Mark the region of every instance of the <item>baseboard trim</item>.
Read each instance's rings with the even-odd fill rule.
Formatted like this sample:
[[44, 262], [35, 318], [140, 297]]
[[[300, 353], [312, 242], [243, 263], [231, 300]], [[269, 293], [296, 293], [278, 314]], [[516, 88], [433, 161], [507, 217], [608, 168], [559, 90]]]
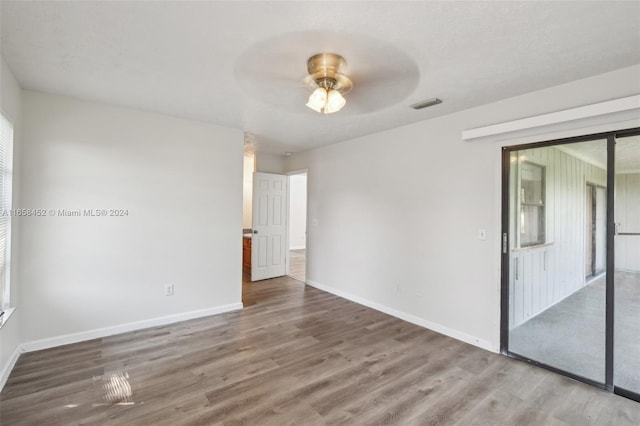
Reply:
[[496, 353], [500, 352], [490, 342], [445, 326], [424, 319], [386, 306], [340, 290], [316, 282], [311, 280], [307, 280], [306, 284], [318, 289], [381, 312], [442, 334], [489, 351]]
[[6, 365], [4, 367], [0, 376], [0, 392], [3, 389], [12, 371], [20, 356], [23, 351], [22, 345], [18, 344], [15, 349]]
[[23, 352], [30, 352], [79, 342], [138, 330], [180, 322], [184, 321], [238, 310], [243, 308], [243, 303], [235, 303], [226, 305], [171, 315], [113, 326], [95, 329], [59, 336], [23, 343], [21, 346]]
[[306, 249], [306, 246], [292, 246], [294, 247], [289, 247], [289, 250], [297, 250]]

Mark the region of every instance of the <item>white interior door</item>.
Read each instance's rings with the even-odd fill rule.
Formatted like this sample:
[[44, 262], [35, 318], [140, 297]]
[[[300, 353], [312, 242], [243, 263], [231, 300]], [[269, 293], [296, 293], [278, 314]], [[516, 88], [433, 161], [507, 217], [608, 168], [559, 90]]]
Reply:
[[253, 230], [251, 267], [251, 280], [256, 281], [285, 275], [286, 271], [285, 261], [286, 257], [286, 229], [287, 207], [286, 199], [287, 193], [287, 177], [283, 175], [255, 172], [253, 183], [253, 215], [252, 226]]

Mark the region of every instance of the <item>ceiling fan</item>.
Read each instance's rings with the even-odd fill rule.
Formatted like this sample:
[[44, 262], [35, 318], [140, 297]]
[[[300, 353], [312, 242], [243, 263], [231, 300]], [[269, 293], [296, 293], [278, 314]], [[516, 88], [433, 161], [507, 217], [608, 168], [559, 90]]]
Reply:
[[343, 57], [334, 53], [319, 53], [309, 58], [307, 64], [308, 78], [316, 87], [312, 94], [310, 95], [306, 106], [318, 112], [326, 114], [334, 113], [340, 110], [346, 104], [346, 100], [343, 95], [351, 91], [353, 84], [351, 79], [345, 74], [346, 70], [347, 64]]
[[[303, 31], [282, 34], [253, 45], [237, 58], [234, 70], [234, 76], [243, 92], [251, 99], [259, 101], [266, 109], [257, 108], [264, 112], [275, 107], [282, 111], [299, 114], [305, 110], [304, 105], [313, 110], [328, 115], [342, 110], [342, 115], [358, 115], [378, 111], [403, 101], [416, 87], [420, 79], [420, 72], [415, 62], [405, 52], [386, 42], [366, 35], [337, 33], [318, 31]], [[246, 119], [254, 121], [266, 119], [266, 115], [256, 115]]]

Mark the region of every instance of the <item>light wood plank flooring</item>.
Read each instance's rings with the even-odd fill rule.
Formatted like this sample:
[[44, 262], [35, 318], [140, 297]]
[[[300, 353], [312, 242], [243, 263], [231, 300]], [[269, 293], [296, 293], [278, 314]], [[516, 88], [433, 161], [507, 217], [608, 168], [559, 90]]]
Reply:
[[296, 250], [289, 250], [289, 259], [290, 263], [289, 270], [289, 276], [299, 281], [305, 282], [306, 256], [306, 249], [300, 249]]
[[640, 404], [515, 360], [493, 354], [304, 285], [287, 277], [244, 285], [244, 299], [248, 306], [244, 310], [22, 355], [0, 397], [0, 425], [279, 425], [371, 424], [402, 425], [640, 425]]

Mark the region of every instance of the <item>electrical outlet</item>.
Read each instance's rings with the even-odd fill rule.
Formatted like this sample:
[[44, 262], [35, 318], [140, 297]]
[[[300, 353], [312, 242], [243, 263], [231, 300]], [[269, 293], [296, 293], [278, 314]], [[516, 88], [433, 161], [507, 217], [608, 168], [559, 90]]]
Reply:
[[165, 286], [165, 296], [173, 296], [174, 294], [174, 285], [172, 284], [168, 284], [166, 285]]

